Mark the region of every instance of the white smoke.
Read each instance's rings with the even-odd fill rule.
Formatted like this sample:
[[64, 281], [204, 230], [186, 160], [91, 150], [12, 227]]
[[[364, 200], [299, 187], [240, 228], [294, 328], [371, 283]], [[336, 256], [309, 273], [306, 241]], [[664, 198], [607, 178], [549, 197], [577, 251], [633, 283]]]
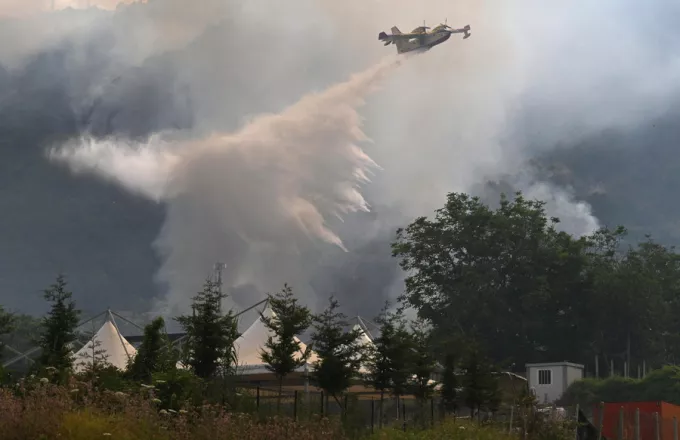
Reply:
[[[375, 235], [440, 207], [448, 191], [465, 191], [494, 176], [526, 173], [526, 161], [537, 153], [609, 127], [645, 121], [678, 65], [649, 56], [643, 68], [624, 55], [629, 45], [617, 45], [623, 37], [635, 38], [635, 53], [647, 53], [649, 43], [631, 31], [631, 19], [620, 2], [579, 0], [549, 7], [536, 0], [521, 0], [511, 3], [462, 0], [453, 7], [449, 1], [391, 2], [360, 0], [227, 1], [207, 0], [209, 14], [187, 2], [174, 0], [117, 12], [115, 54], [116, 58], [133, 65], [150, 54], [192, 43], [167, 63], [190, 88], [194, 142], [158, 136], [141, 145], [117, 138], [106, 140], [82, 139], [53, 151], [53, 158], [66, 162], [76, 171], [90, 170], [149, 198], [166, 202], [166, 219], [155, 245], [164, 260], [157, 279], [168, 286], [167, 305], [183, 307], [215, 261], [227, 260], [229, 286], [252, 284], [260, 291], [273, 291], [285, 281], [302, 290], [321, 262], [327, 262], [359, 238], [370, 240], [370, 234], [337, 227], [338, 217], [370, 208], [368, 200], [400, 214], [380, 217]], [[375, 95], [362, 112], [367, 122], [363, 130], [357, 109], [378, 78], [390, 69], [372, 71], [320, 93], [307, 96], [291, 107], [280, 110], [312, 89], [323, 89], [341, 77], [374, 62], [388, 50], [377, 41], [377, 33], [396, 25], [406, 32], [426, 19], [430, 26], [448, 17], [450, 26], [472, 25], [472, 38], [462, 41], [455, 37], [386, 78], [384, 92]], [[529, 177], [512, 182], [529, 196], [546, 200], [548, 213], [562, 218], [562, 228], [579, 235], [593, 230], [598, 224], [588, 205], [575, 199], [568, 191]], [[256, 117], [237, 131], [232, 131], [248, 114], [272, 112]], [[364, 187], [378, 163], [384, 170]], [[134, 88], [121, 99], [130, 109]], [[531, 117], [525, 125], [517, 124], [518, 115]], [[185, 16], [194, 18], [174, 32]], [[364, 131], [375, 141], [368, 148]], [[665, 79], [659, 88], [654, 78]], [[397, 281], [391, 290], [403, 288]]]
[[[362, 120], [357, 110], [386, 74], [400, 63], [395, 57], [390, 58], [322, 92], [309, 94], [279, 113], [259, 115], [238, 131], [228, 134], [218, 133], [196, 140], [171, 142], [154, 135], [147, 143], [137, 144], [118, 139], [97, 140], [86, 138], [49, 150], [51, 160], [66, 163], [74, 173], [90, 172], [118, 183], [129, 190], [167, 204], [167, 218], [156, 245], [164, 259], [159, 278], [171, 288], [166, 301], [167, 311], [176, 306], [185, 306], [189, 295], [202, 280], [187, 275], [200, 275], [224, 254], [224, 247], [243, 246], [244, 252], [237, 253], [240, 260], [229, 262], [244, 267], [238, 273], [238, 283], [255, 285], [264, 290], [272, 289], [271, 271], [263, 280], [261, 272], [252, 270], [253, 262], [248, 263], [248, 255], [294, 253], [307, 246], [310, 239], [326, 242], [346, 250], [341, 238], [327, 226], [329, 218], [340, 218], [347, 213], [370, 210], [360, 190], [378, 166], [359, 145], [370, 140], [361, 129]], [[278, 281], [283, 284], [291, 274], [287, 269]], [[288, 268], [290, 262], [277, 264]], [[206, 229], [218, 235], [205, 234]]]

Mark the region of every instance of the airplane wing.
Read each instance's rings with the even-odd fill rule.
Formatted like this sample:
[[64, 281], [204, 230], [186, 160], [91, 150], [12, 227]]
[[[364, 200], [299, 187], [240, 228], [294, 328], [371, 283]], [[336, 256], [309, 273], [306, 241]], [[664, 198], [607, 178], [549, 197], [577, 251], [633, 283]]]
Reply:
[[391, 42], [399, 40], [407, 40], [413, 38], [415, 38], [419, 36], [419, 34], [400, 34], [402, 33], [396, 34], [387, 34], [384, 32], [380, 32], [378, 38], [379, 36], [379, 40], [384, 41], [389, 41]]

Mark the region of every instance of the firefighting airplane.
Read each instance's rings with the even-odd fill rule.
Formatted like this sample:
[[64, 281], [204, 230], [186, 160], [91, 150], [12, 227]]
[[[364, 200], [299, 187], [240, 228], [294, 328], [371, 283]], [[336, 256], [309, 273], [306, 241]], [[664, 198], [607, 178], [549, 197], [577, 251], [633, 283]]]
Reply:
[[428, 32], [429, 27], [424, 25], [416, 28], [411, 32], [405, 34], [400, 31], [396, 26], [391, 28], [392, 35], [389, 35], [384, 32], [380, 32], [378, 37], [380, 41], [384, 41], [385, 46], [394, 43], [399, 54], [415, 51], [426, 51], [437, 45], [442, 43], [449, 39], [451, 34], [464, 33], [463, 39], [470, 38], [470, 26], [468, 25], [460, 29], [454, 29], [447, 25], [445, 20], [445, 23], [439, 25]]

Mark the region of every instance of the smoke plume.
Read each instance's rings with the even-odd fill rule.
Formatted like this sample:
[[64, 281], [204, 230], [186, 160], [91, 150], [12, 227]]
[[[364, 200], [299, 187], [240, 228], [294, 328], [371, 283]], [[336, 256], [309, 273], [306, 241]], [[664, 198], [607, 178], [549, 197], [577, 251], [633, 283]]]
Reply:
[[[369, 211], [369, 206], [359, 190], [378, 166], [359, 146], [369, 140], [361, 129], [362, 121], [357, 110], [386, 74], [402, 61], [391, 57], [382, 62], [322, 92], [309, 94], [279, 113], [259, 115], [241, 129], [231, 134], [216, 133], [202, 139], [178, 142], [167, 141], [156, 135], [145, 144], [135, 144], [114, 138], [101, 140], [88, 138], [51, 150], [50, 157], [54, 160], [67, 163], [74, 172], [93, 172], [105, 179], [110, 179], [139, 194], [167, 204], [167, 218], [156, 245], [164, 260], [158, 278], [169, 286], [167, 306], [186, 306], [187, 296], [201, 280], [186, 274], [200, 274], [224, 256], [225, 248], [238, 257], [228, 262], [230, 270], [237, 275], [234, 285], [250, 284], [264, 291], [288, 280], [295, 274], [296, 258], [311, 240], [319, 240], [346, 250], [341, 238], [327, 226], [330, 217], [341, 218], [350, 212]], [[269, 275], [265, 278], [252, 265], [269, 258], [277, 260], [274, 267], [264, 268]], [[279, 274], [279, 279], [272, 278], [272, 271]]]
[[[443, 205], [447, 191], [476, 191], [481, 183], [507, 177], [512, 187], [547, 201], [548, 214], [562, 217], [562, 228], [577, 234], [590, 233], [599, 223], [589, 207], [568, 189], [540, 179], [527, 163], [536, 156], [575, 144], [609, 129], [623, 130], [644, 125], [667, 109], [666, 96], [677, 96], [678, 57], [660, 47], [676, 47], [675, 5], [653, 1], [642, 10], [631, 0], [553, 2], [518, 0], [511, 3], [486, 0], [387, 2], [375, 0], [202, 0], [199, 4], [181, 0], [152, 0], [107, 11], [66, 11], [0, 25], [0, 36], [19, 43], [0, 47], [0, 61], [9, 68], [7, 88], [0, 88], [1, 122], [13, 130], [56, 123], [54, 115], [36, 117], [52, 109], [61, 118], [66, 112], [44, 96], [68, 100], [78, 132], [50, 151], [51, 158], [80, 174], [93, 174], [163, 208], [164, 220], [153, 246], [162, 259], [156, 277], [163, 290], [157, 308], [182, 310], [217, 260], [228, 264], [223, 278], [235, 303], [244, 308], [288, 281], [312, 308], [333, 292], [353, 312], [370, 315], [404, 288], [389, 246], [396, 228]], [[431, 27], [446, 19], [453, 28], [471, 24], [473, 37], [462, 41], [458, 36], [395, 69], [391, 61], [375, 64], [395, 47], [379, 44], [376, 34], [395, 25], [406, 33], [424, 21]], [[116, 236], [121, 248], [140, 237], [129, 230], [102, 230], [110, 225], [102, 221], [98, 234]], [[69, 131], [60, 126], [29, 146], [40, 152]], [[129, 203], [130, 230], [143, 221], [140, 204]], [[132, 262], [124, 268], [138, 277], [152, 277], [150, 263], [141, 271]], [[110, 278], [94, 282], [89, 290], [106, 291]], [[33, 228], [47, 230], [59, 221], [52, 211], [49, 224]], [[117, 252], [106, 256], [108, 262], [121, 260]], [[88, 261], [66, 268], [75, 272]], [[82, 186], [95, 185], [83, 175]], [[341, 83], [353, 72], [363, 73]], [[73, 221], [64, 213], [61, 223]]]

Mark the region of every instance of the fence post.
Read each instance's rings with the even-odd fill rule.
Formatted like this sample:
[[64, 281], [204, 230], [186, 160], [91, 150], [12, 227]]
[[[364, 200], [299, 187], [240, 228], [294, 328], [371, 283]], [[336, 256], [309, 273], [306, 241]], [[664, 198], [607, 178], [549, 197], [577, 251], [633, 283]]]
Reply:
[[260, 387], [258, 386], [256, 390], [256, 406], [259, 412], [260, 406]]
[[578, 403], [576, 406], [575, 422], [576, 420], [575, 436], [575, 440], [578, 440], [579, 438], [579, 418], [580, 406]]
[[324, 415], [324, 392], [322, 391], [321, 390], [320, 397], [321, 402], [320, 407], [320, 413], [322, 419]]
[[342, 419], [345, 424], [347, 422], [348, 402], [348, 396], [346, 393], [343, 400], [342, 417]]
[[599, 407], [599, 414], [598, 435], [598, 440], [602, 440], [602, 435], [604, 420], [604, 402], [600, 402]]
[[679, 440], [678, 437], [678, 421], [676, 416], [674, 416], [673, 419], [673, 440]]
[[406, 430], [406, 408], [405, 403], [402, 402], [402, 410], [403, 428], [404, 433]]
[[634, 429], [634, 439], [636, 440], [640, 440], [640, 413], [639, 408], [636, 408], [635, 412]]
[[624, 427], [624, 410], [623, 406], [621, 406], [619, 412], [618, 429], [617, 436], [617, 440], [624, 440], [624, 431], [623, 433]]
[[660, 430], [661, 432], [660, 425], [660, 420], [659, 413], [657, 412], [654, 413], [655, 434], [655, 440], [660, 440]]
[[298, 401], [298, 390], [294, 390], [294, 400], [293, 417], [295, 422], [297, 422], [298, 418], [297, 419]]
[[511, 435], [512, 431], [513, 422], [514, 414], [514, 401], [511, 405], [510, 409], [510, 413], [508, 429], [508, 435]]
[[435, 408], [434, 399], [432, 396], [431, 401], [430, 409], [431, 415], [431, 425], [432, 429], [434, 427], [435, 419]]
[[375, 411], [375, 401], [373, 397], [371, 397], [371, 431], [372, 435], [374, 433]]

